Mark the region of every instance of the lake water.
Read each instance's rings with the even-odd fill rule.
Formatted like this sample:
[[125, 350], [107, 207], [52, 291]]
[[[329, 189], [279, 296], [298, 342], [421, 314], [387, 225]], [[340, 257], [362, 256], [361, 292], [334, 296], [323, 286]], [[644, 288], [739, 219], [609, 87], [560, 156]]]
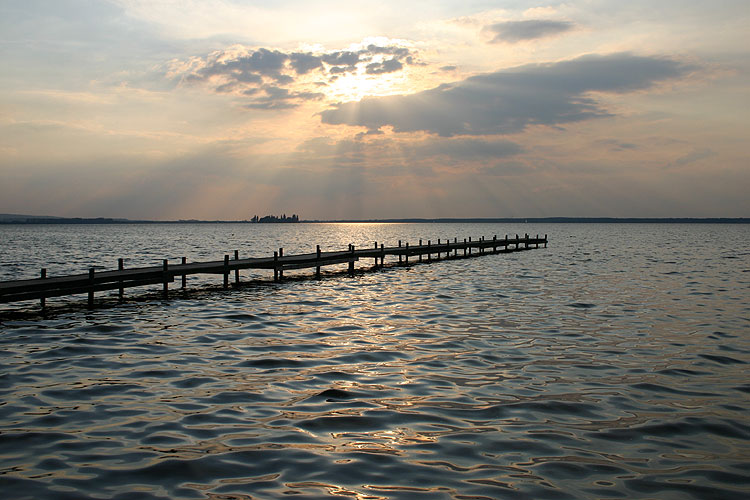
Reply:
[[[266, 256], [281, 246], [287, 254], [374, 244], [528, 233], [549, 235], [549, 248], [360, 273], [269, 283], [269, 273], [242, 274], [247, 286], [223, 291], [220, 276], [189, 278], [190, 293], [165, 301], [144, 289], [138, 299], [88, 310], [81, 306], [59, 308], [71, 299], [50, 299], [50, 316], [0, 314], [0, 492], [11, 499], [189, 499], [345, 498], [368, 499], [618, 499], [744, 498], [750, 493], [750, 225], [333, 224], [212, 225], [0, 226], [0, 280], [36, 277], [43, 266], [50, 276], [84, 271], [90, 266], [111, 269], [122, 256], [127, 266], [160, 264], [162, 259], [217, 260], [237, 249], [242, 256]], [[34, 311], [36, 303], [2, 307]]]

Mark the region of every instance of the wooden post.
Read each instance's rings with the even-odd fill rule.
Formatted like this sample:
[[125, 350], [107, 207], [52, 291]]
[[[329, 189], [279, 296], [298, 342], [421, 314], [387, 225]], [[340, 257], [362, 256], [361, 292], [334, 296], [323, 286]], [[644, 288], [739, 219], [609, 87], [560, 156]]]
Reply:
[[[235, 284], [239, 284], [240, 282], [240, 272], [238, 267], [236, 270], [235, 268]], [[239, 260], [238, 250], [234, 250], [234, 259], [235, 261]]]
[[229, 282], [229, 255], [225, 255], [224, 258], [223, 288], [228, 288]]
[[88, 293], [88, 308], [92, 308], [94, 304], [94, 292], [93, 288], [94, 284], [94, 276], [95, 272], [94, 268], [90, 268], [89, 271], [89, 288], [90, 286]]
[[409, 251], [409, 244], [407, 240], [406, 245], [405, 262], [406, 265], [408, 265]]
[[457, 257], [458, 255], [458, 248], [457, 239], [458, 238], [454, 237], [454, 243], [456, 246], [454, 250], [454, 257]]
[[545, 234], [544, 239], [544, 248], [547, 248], [547, 234]]
[[168, 259], [164, 259], [163, 262], [163, 298], [166, 299], [168, 298]]
[[418, 261], [421, 262], [422, 262], [422, 252], [421, 248], [423, 244], [423, 242], [421, 238], [419, 241], [419, 245], [420, 249], [418, 255]]
[[[399, 264], [403, 263], [402, 262], [402, 256], [399, 252]], [[401, 248], [402, 246], [402, 242], [400, 239], [398, 242], [398, 247]]]
[[525, 235], [525, 240], [524, 245], [525, 243], [525, 248], [528, 249], [529, 247], [529, 236], [527, 232]]
[[440, 257], [440, 247], [441, 241], [442, 240], [438, 239], [437, 246], [437, 258], [439, 261]]
[[[374, 261], [374, 267], [377, 268], [378, 266], [378, 258], [379, 257], [375, 256]], [[375, 242], [374, 245], [374, 249], [377, 250], [378, 246], [377, 242]]]
[[466, 256], [467, 254], [467, 240], [468, 239], [464, 238], [464, 242], [463, 255]]
[[[183, 269], [181, 288], [184, 290], [186, 287], [186, 272], [185, 274]], [[181, 259], [181, 264], [184, 265], [186, 264], [186, 257], [183, 256]]]
[[[316, 259], [318, 264], [321, 257], [321, 252], [320, 245], [316, 245]], [[316, 268], [316, 274], [315, 274], [317, 279], [320, 279], [320, 265], [317, 265]]]
[[384, 267], [384, 260], [385, 254], [384, 249], [384, 245], [382, 242], [380, 246], [381, 252], [381, 268]]
[[535, 248], [539, 248], [539, 234], [536, 235]]
[[[118, 299], [121, 303], [122, 302], [124, 297], [124, 288], [122, 285], [122, 280], [120, 280], [119, 279], [120, 287], [118, 291]], [[123, 271], [124, 267], [124, 259], [122, 258], [118, 258], [118, 269], [119, 271]]]
[[497, 253], [497, 235], [494, 235], [493, 238], [493, 254], [496, 253]]
[[431, 262], [431, 240], [428, 240], [427, 245], [427, 261], [430, 262]]
[[[44, 310], [46, 306], [46, 299], [43, 295], [40, 299], [40, 306], [42, 310]], [[42, 279], [46, 279], [47, 272], [46, 268], [41, 268], [40, 274], [40, 278]]]
[[468, 247], [468, 253], [470, 257], [472, 251], [471, 244], [472, 240], [470, 236], [468, 239], [469, 246]]
[[509, 246], [508, 240], [508, 236], [506, 233], [505, 238], [505, 247], [504, 249], [507, 253], [508, 249], [508, 244]]
[[[350, 259], [348, 267], [348, 272], [350, 276], [353, 276], [354, 272], [354, 261]], [[354, 256], [355, 248], [354, 244], [350, 244], [349, 247], [352, 258]]]
[[[278, 273], [279, 280], [283, 280], [284, 275], [283, 274], [283, 267], [280, 267]], [[278, 256], [280, 260], [283, 256], [283, 248], [279, 248], [278, 255]]]
[[519, 236], [520, 235], [516, 234], [516, 238], [515, 247], [517, 249], [519, 249], [519, 240], [520, 242]]
[[278, 252], [274, 250], [274, 282], [278, 282], [279, 281], [278, 262]]

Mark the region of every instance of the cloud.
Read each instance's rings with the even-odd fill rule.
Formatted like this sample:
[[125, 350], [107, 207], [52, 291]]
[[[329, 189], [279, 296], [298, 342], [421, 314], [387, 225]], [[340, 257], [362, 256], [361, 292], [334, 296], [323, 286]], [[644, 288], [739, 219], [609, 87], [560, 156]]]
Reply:
[[575, 25], [572, 23], [564, 21], [542, 20], [525, 20], [523, 21], [511, 21], [493, 24], [485, 27], [482, 32], [488, 33], [493, 37], [489, 43], [515, 43], [542, 38], [566, 32], [574, 29]]
[[390, 59], [385, 61], [372, 63], [367, 65], [366, 69], [366, 73], [375, 75], [378, 74], [390, 73], [394, 72], [399, 71], [403, 69], [403, 65], [399, 60], [395, 59]]
[[637, 144], [626, 142], [616, 139], [602, 139], [595, 141], [595, 144], [602, 146], [612, 151], [621, 152], [619, 151], [637, 150], [640, 148]]
[[716, 156], [717, 153], [709, 148], [695, 148], [692, 152], [675, 160], [673, 164], [675, 166], [682, 166], [702, 160]]
[[[269, 110], [274, 109], [287, 109], [296, 107], [298, 101], [317, 100], [321, 98], [324, 94], [311, 92], [297, 92], [281, 87], [269, 85], [259, 90], [264, 94], [254, 98], [250, 103], [245, 105], [246, 108], [251, 109]], [[257, 96], [260, 93], [258, 89], [249, 89], [244, 92], [247, 95]]]
[[466, 161], [489, 160], [513, 156], [523, 152], [523, 148], [515, 142], [499, 139], [491, 140], [472, 138], [466, 138], [442, 139], [431, 138], [408, 145], [408, 149], [417, 156], [425, 158], [434, 157], [445, 157], [455, 160]]
[[365, 98], [358, 102], [341, 103], [321, 113], [322, 122], [328, 124], [343, 124], [377, 129], [391, 125], [396, 132], [426, 131], [440, 136], [510, 134], [520, 132], [532, 125], [557, 126], [611, 115], [590, 93], [626, 93], [650, 88], [660, 81], [682, 77], [696, 68], [675, 60], [620, 53], [608, 55], [590, 55], [555, 63], [528, 65], [471, 77], [456, 83], [446, 84], [415, 94]]
[[302, 75], [312, 71], [323, 67], [322, 57], [314, 55], [310, 53], [292, 53], [290, 56], [290, 65], [298, 75]]
[[[396, 45], [380, 45], [370, 44], [356, 50], [341, 50], [317, 53], [311, 52], [288, 52], [265, 48], [249, 48], [237, 45], [186, 62], [174, 61], [170, 75], [188, 83], [212, 85], [216, 93], [234, 93], [249, 99], [244, 107], [252, 109], [281, 109], [295, 107], [307, 100], [320, 99], [321, 93], [309, 91], [309, 87], [319, 87], [325, 85], [319, 81], [310, 82], [310, 76], [324, 77], [330, 80], [341, 74], [361, 71], [370, 75], [376, 75], [401, 71], [405, 65], [419, 64], [415, 52], [408, 48]], [[286, 92], [280, 91], [281, 87], [297, 87]]]

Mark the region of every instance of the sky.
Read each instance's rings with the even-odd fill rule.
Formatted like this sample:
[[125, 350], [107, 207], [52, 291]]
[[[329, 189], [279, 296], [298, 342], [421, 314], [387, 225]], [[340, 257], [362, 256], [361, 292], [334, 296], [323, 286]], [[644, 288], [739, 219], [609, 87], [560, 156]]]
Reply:
[[295, 213], [303, 219], [355, 219], [488, 217], [750, 217], [750, 4], [745, 0], [679, 0], [460, 1], [142, 0], [0, 0], [0, 213], [167, 220], [182, 219], [244, 220], [256, 215]]

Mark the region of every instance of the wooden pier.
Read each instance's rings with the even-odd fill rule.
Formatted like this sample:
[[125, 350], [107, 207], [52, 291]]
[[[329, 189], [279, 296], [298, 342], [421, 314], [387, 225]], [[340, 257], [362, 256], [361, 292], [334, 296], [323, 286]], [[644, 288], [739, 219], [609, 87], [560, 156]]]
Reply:
[[271, 257], [249, 258], [240, 259], [236, 249], [232, 258], [228, 255], [218, 261], [187, 263], [183, 256], [180, 263], [170, 263], [164, 259], [161, 266], [124, 269], [123, 259], [118, 259], [118, 270], [96, 271], [92, 268], [85, 274], [52, 277], [48, 277], [45, 269], [41, 269], [40, 278], [0, 282], [0, 303], [39, 300], [42, 308], [46, 307], [46, 298], [83, 294], [88, 294], [88, 305], [93, 306], [95, 292], [117, 290], [119, 299], [123, 299], [125, 289], [147, 285], [161, 285], [164, 297], [168, 297], [170, 283], [181, 277], [181, 289], [186, 289], [186, 276], [196, 274], [210, 274], [223, 275], [223, 288], [230, 287], [230, 275], [234, 273], [234, 283], [240, 284], [240, 270], [247, 269], [273, 270], [273, 281], [283, 280], [285, 270], [315, 268], [315, 277], [320, 277], [322, 267], [347, 263], [350, 276], [355, 270], [355, 263], [361, 259], [373, 258], [375, 269], [384, 266], [386, 257], [398, 258], [398, 264], [402, 265], [439, 259], [472, 257], [491, 253], [512, 252], [547, 246], [547, 235], [531, 237], [527, 234], [522, 237], [487, 238], [457, 240], [420, 241], [416, 246], [399, 241], [397, 246], [386, 247], [376, 242], [373, 247], [356, 249], [352, 244], [347, 250], [322, 252], [318, 244], [314, 253], [294, 255], [284, 255], [282, 247]]

